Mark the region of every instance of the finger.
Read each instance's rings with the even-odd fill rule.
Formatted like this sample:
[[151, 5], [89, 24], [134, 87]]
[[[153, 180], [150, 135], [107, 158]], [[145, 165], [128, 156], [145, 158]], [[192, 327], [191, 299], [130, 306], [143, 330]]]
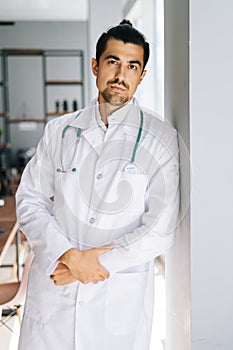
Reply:
[[67, 266], [62, 263], [59, 263], [54, 271], [53, 270], [52, 276], [54, 276], [57, 272], [62, 271], [66, 269], [68, 269]]
[[58, 279], [63, 280], [75, 280], [75, 276], [74, 278], [69, 271], [63, 271], [59, 273], [56, 275], [57, 280]]
[[105, 277], [101, 275], [100, 277], [99, 275], [99, 281], [104, 281], [105, 279]]
[[54, 271], [61, 270], [69, 270], [67, 266], [65, 264], [61, 263], [59, 263], [56, 270]]
[[54, 284], [59, 286], [60, 285], [66, 285], [72, 283], [76, 281], [76, 279], [72, 278], [58, 278], [54, 279]]
[[101, 265], [101, 268], [99, 272], [100, 276], [104, 277], [104, 279], [108, 279], [110, 276], [109, 270], [108, 272], [105, 268], [104, 269]]

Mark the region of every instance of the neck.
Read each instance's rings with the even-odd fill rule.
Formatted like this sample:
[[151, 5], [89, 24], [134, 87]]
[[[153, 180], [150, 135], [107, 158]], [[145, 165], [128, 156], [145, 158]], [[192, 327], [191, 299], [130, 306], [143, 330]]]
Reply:
[[115, 106], [105, 102], [103, 103], [102, 104], [99, 100], [99, 109], [102, 121], [104, 122], [107, 127], [108, 125], [108, 116], [110, 115], [117, 110], [125, 106], [126, 104], [126, 103], [122, 105], [118, 106]]

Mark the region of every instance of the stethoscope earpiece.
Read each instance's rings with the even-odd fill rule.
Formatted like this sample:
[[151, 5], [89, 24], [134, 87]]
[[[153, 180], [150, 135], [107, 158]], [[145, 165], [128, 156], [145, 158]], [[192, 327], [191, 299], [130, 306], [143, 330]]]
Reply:
[[75, 168], [64, 170], [60, 168], [58, 168], [55, 170], [59, 173], [75, 172], [77, 171], [77, 168], [73, 167]]

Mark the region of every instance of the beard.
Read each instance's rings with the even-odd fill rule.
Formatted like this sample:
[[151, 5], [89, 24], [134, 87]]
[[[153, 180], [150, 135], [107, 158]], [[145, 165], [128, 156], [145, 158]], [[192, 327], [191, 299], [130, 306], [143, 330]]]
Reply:
[[[128, 102], [129, 98], [127, 90], [128, 90], [128, 84], [127, 86], [124, 82], [120, 83], [119, 82], [117, 78], [116, 80], [108, 82], [108, 87], [101, 92], [100, 93], [101, 95], [105, 101], [106, 102], [114, 106], [120, 106]], [[124, 92], [112, 91], [111, 86], [111, 84], [115, 84], [117, 83], [125, 87], [126, 89], [126, 91]]]

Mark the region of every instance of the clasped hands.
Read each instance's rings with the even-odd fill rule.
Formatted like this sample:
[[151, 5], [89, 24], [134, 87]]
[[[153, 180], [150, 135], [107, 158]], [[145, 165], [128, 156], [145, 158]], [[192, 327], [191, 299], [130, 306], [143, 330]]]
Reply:
[[57, 267], [50, 276], [56, 285], [63, 285], [71, 283], [77, 281], [77, 280], [85, 284], [92, 282], [93, 283], [97, 283], [106, 279], [110, 276], [109, 272], [100, 264], [99, 259], [99, 255], [111, 250], [114, 247], [110, 245], [108, 246], [103, 246], [98, 248], [94, 248], [86, 250], [79, 250], [75, 248], [72, 248], [65, 252], [59, 259], [59, 263]]

